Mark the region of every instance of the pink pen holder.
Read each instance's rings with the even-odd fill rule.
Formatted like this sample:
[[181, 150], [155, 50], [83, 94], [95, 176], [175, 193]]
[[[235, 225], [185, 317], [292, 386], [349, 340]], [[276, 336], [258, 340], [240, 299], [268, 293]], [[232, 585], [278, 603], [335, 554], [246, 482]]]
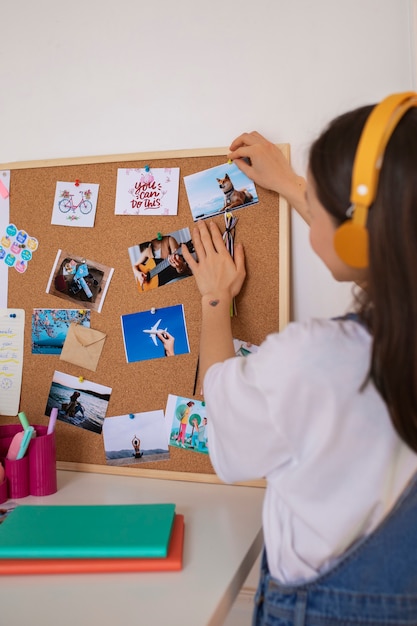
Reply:
[[34, 425], [36, 436], [31, 439], [28, 449], [24, 457], [18, 460], [11, 460], [6, 458], [7, 452], [14, 435], [22, 430], [21, 425], [5, 425], [0, 427], [0, 458], [5, 468], [5, 485], [0, 484], [0, 502], [4, 501], [1, 495], [7, 490], [6, 498], [21, 498], [29, 495], [38, 496], [51, 495], [57, 491], [56, 448], [54, 432], [48, 435], [46, 426]]
[[35, 426], [36, 437], [31, 439], [28, 450], [30, 495], [39, 496], [51, 495], [57, 491], [56, 447], [55, 437], [55, 433], [47, 434], [47, 426]]
[[15, 499], [25, 497], [29, 495], [29, 460], [26, 454], [22, 459], [16, 460], [5, 459], [5, 473], [8, 485], [8, 497]]
[[[5, 478], [0, 488], [0, 500], [3, 502], [9, 498], [20, 498], [29, 495], [29, 490], [28, 459], [24, 458], [18, 461], [10, 460], [6, 458], [7, 453], [14, 436], [23, 430], [21, 424], [12, 424], [10, 425], [0, 425], [0, 456], [5, 472]], [[1, 496], [6, 497], [3, 500]]]
[[8, 486], [7, 479], [6, 476], [0, 484], [0, 504], [5, 502], [8, 498]]

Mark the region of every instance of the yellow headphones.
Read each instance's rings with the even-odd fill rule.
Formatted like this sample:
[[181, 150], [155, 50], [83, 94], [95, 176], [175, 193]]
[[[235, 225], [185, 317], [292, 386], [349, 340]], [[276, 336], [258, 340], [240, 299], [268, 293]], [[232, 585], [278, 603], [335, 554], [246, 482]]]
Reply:
[[368, 232], [366, 226], [369, 206], [374, 202], [378, 184], [379, 175], [385, 149], [392, 134], [403, 115], [411, 108], [417, 106], [417, 92], [405, 92], [388, 96], [374, 107], [366, 122], [358, 144], [353, 165], [349, 215], [352, 217], [337, 229], [334, 238], [334, 244], [337, 254], [347, 265], [357, 268], [366, 268], [368, 264]]

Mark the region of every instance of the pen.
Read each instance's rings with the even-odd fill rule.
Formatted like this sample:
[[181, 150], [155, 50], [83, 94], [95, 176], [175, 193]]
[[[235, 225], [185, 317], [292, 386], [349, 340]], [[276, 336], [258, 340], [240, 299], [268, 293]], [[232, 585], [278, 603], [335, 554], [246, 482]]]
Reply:
[[58, 409], [55, 407], [51, 409], [51, 410], [49, 422], [48, 421], [47, 435], [52, 434], [54, 431], [57, 418], [58, 414]]

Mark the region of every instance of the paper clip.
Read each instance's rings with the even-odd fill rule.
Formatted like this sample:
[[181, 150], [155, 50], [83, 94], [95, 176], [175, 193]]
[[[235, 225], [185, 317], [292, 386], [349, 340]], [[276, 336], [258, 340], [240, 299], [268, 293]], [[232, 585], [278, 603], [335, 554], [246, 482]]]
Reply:
[[[226, 247], [232, 258], [234, 258], [234, 243], [235, 231], [238, 218], [234, 217], [231, 212], [227, 212], [224, 214], [225, 226], [225, 230], [223, 234], [223, 240], [225, 243]], [[233, 298], [230, 309], [230, 313], [231, 317], [236, 316], [237, 314], [236, 300]]]

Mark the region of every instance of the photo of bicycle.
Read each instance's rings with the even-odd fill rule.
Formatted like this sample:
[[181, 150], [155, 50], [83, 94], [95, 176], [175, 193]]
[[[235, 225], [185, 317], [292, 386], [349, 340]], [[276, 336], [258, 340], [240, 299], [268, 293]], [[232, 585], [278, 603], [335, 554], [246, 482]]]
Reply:
[[91, 202], [89, 198], [91, 197], [91, 190], [83, 191], [82, 190], [78, 192], [81, 194], [81, 199], [78, 204], [74, 204], [73, 200], [74, 194], [71, 194], [65, 190], [62, 194], [63, 196], [58, 205], [59, 209], [62, 213], [67, 213], [72, 210], [74, 213], [79, 208], [81, 213], [86, 215], [86, 214], [90, 213], [93, 207]]
[[51, 223], [55, 225], [74, 227], [93, 227], [94, 225], [98, 196], [99, 185], [91, 183], [83, 183], [78, 180], [71, 182], [57, 182], [56, 187], [53, 209]]

